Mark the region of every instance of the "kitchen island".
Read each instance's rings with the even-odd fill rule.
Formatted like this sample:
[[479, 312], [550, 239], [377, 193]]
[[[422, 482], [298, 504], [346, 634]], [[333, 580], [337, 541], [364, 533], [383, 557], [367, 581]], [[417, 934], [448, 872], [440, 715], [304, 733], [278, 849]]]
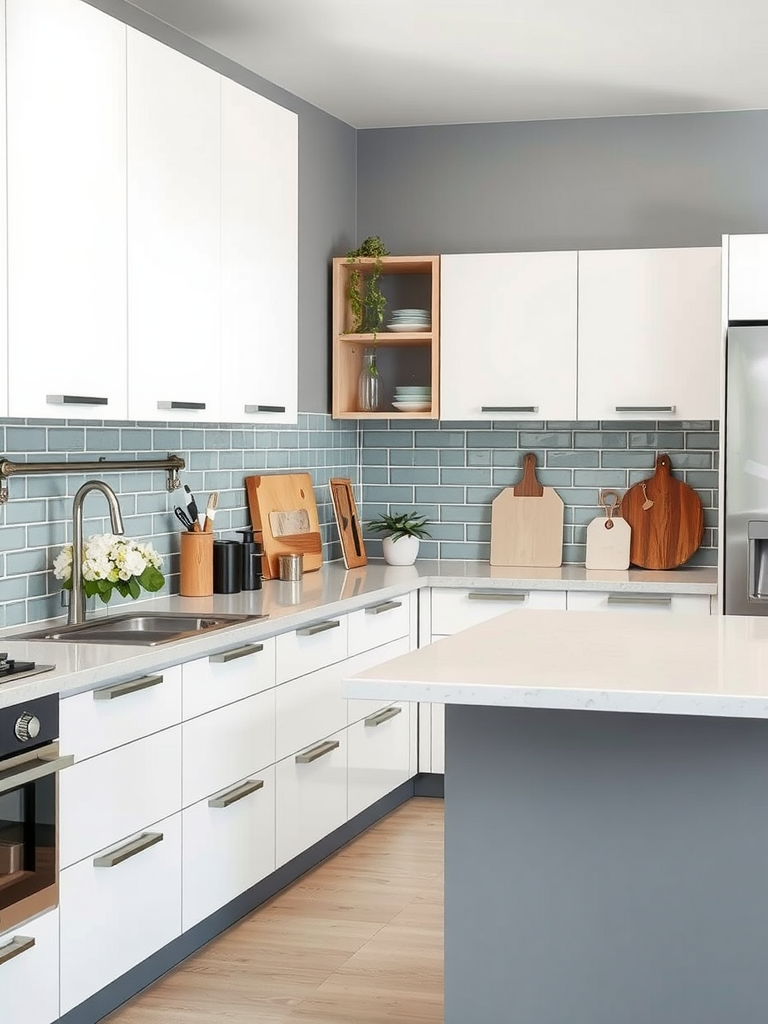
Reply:
[[363, 673], [344, 683], [347, 696], [443, 702], [446, 706], [445, 973], [445, 1024], [712, 1024], [754, 1024], [765, 1019], [768, 1002], [768, 720], [768, 620], [727, 617], [653, 618], [630, 612], [621, 614], [531, 611], [526, 616], [505, 615]]

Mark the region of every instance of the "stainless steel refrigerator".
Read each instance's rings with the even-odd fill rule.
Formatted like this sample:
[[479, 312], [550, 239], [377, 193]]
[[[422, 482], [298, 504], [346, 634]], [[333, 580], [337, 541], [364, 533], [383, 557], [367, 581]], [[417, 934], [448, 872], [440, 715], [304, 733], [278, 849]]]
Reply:
[[724, 609], [726, 614], [768, 615], [768, 325], [729, 326], [726, 347], [726, 374], [724, 536]]

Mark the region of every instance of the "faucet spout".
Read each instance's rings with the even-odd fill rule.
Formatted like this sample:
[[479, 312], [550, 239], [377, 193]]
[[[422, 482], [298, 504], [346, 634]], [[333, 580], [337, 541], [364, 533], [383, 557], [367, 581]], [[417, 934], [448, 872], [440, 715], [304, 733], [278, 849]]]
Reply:
[[117, 496], [110, 486], [103, 481], [91, 480], [82, 485], [76, 493], [73, 502], [73, 557], [71, 578], [72, 582], [68, 619], [68, 624], [78, 624], [84, 622], [86, 618], [85, 593], [83, 586], [83, 503], [87, 494], [95, 490], [104, 494], [109, 506], [112, 532], [121, 536], [124, 532], [123, 520]]

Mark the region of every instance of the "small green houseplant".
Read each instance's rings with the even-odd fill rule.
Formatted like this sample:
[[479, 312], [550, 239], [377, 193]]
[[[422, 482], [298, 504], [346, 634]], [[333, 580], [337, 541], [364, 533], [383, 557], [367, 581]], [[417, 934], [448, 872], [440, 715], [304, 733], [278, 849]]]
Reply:
[[428, 518], [412, 512], [390, 514], [382, 513], [375, 519], [366, 524], [372, 532], [384, 534], [382, 547], [385, 560], [391, 565], [410, 565], [414, 563], [418, 554], [420, 538], [431, 536], [426, 529]]
[[386, 306], [386, 299], [381, 291], [380, 284], [383, 271], [382, 258], [390, 254], [378, 236], [368, 236], [358, 248], [347, 251], [347, 262], [354, 265], [360, 258], [371, 258], [375, 260], [369, 272], [363, 273], [354, 267], [349, 272], [348, 279], [347, 296], [352, 316], [352, 333], [373, 333], [375, 342], [377, 333], [383, 325]]

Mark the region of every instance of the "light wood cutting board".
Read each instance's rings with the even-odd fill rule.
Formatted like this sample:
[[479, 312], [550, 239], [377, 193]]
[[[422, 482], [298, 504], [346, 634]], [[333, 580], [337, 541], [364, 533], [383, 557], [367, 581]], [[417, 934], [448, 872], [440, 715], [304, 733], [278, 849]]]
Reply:
[[[311, 478], [308, 473], [290, 474], [269, 474], [245, 477], [245, 483], [255, 540], [263, 545], [262, 573], [265, 579], [278, 578], [278, 558], [279, 554], [303, 553], [303, 568], [305, 572], [319, 569], [322, 565], [322, 542], [315, 496]], [[273, 525], [279, 530], [289, 523], [304, 525], [308, 518], [309, 530], [291, 534], [274, 534]], [[289, 513], [289, 515], [276, 516], [271, 513]]]
[[555, 490], [541, 485], [536, 477], [536, 457], [532, 452], [524, 456], [523, 479], [513, 487], [505, 488], [492, 502], [490, 565], [560, 568], [562, 562], [564, 503]]
[[589, 570], [627, 570], [630, 563], [631, 527], [621, 516], [613, 515], [619, 507], [621, 499], [617, 491], [605, 490], [600, 493], [599, 502], [606, 514], [591, 521], [587, 528], [585, 568]]

